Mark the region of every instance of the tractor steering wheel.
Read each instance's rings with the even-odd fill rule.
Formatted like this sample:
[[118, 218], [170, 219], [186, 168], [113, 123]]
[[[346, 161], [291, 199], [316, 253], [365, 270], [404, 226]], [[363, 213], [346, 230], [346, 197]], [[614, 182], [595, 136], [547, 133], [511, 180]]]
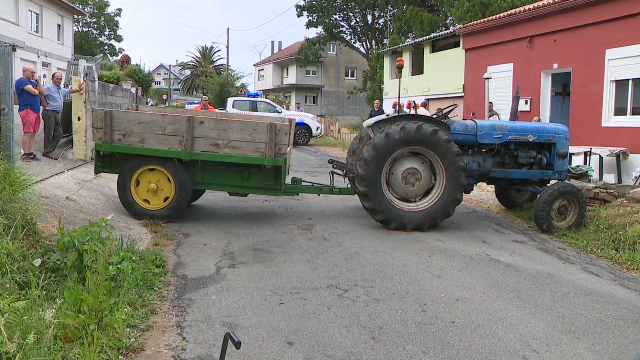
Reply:
[[431, 117], [433, 117], [438, 120], [444, 121], [448, 119], [449, 119], [449, 115], [460, 105], [458, 104], [452, 104], [442, 109], [442, 113], [441, 113], [437, 115], [435, 114]]

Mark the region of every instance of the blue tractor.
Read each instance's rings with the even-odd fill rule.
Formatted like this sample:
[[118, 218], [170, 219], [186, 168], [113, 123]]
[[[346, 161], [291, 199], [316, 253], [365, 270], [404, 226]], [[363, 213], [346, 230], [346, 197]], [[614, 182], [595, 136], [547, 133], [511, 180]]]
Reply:
[[553, 233], [559, 230], [576, 228], [583, 223], [586, 212], [586, 198], [580, 189], [567, 181], [569, 173], [569, 129], [561, 124], [482, 120], [455, 120], [448, 117], [458, 105], [454, 104], [445, 108], [436, 116], [412, 114], [385, 114], [367, 120], [362, 130], [352, 142], [345, 163], [330, 160], [334, 168], [339, 169], [355, 189], [362, 204], [371, 217], [389, 229], [408, 231], [425, 231], [440, 224], [452, 215], [463, 199], [463, 194], [471, 193], [475, 185], [481, 182], [495, 186], [496, 199], [509, 210], [535, 201], [534, 217], [537, 227], [543, 232]]

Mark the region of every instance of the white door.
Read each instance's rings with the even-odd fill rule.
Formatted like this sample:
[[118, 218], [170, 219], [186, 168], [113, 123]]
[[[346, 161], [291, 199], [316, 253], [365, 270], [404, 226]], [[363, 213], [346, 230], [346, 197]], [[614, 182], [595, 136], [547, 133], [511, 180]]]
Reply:
[[487, 67], [487, 72], [491, 75], [491, 79], [489, 81], [489, 101], [493, 103], [495, 111], [499, 114], [500, 120], [509, 120], [509, 116], [511, 111], [511, 107], [513, 94], [513, 63], [504, 64]]

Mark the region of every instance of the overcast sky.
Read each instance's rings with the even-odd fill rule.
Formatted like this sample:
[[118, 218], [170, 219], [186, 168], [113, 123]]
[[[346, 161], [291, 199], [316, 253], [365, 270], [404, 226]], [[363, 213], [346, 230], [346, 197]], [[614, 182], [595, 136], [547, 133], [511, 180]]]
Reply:
[[244, 81], [250, 84], [250, 90], [253, 91], [253, 64], [261, 59], [258, 52], [262, 51], [262, 59], [270, 55], [270, 42], [274, 39], [276, 50], [278, 41], [283, 41], [283, 48], [297, 41], [316, 34], [317, 29], [305, 30], [305, 18], [296, 18], [294, 5], [297, 0], [208, 0], [199, 2], [182, 0], [109, 0], [112, 8], [122, 7], [122, 16], [120, 20], [120, 34], [124, 37], [124, 41], [116, 46], [123, 47], [134, 63], [139, 63], [141, 59], [146, 68], [151, 70], [161, 62], [168, 63], [187, 60], [187, 51], [195, 51], [195, 46], [219, 42], [222, 57], [226, 57], [226, 28], [230, 26], [230, 67], [251, 74]]

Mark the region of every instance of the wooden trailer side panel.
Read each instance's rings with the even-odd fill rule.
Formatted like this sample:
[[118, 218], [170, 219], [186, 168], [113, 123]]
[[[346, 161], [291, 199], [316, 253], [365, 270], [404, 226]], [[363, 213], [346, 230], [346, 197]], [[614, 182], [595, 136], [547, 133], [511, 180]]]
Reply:
[[[288, 158], [288, 150], [292, 145], [292, 135], [296, 124], [291, 119], [260, 117], [261, 120], [246, 119], [247, 115], [239, 114], [226, 114], [222, 117], [217, 116], [195, 116], [202, 113], [191, 111], [184, 115], [167, 113], [93, 109], [93, 133], [95, 142], [177, 150], [265, 157]], [[234, 115], [240, 115], [241, 119], [236, 119]], [[274, 121], [262, 121], [266, 119]]]

